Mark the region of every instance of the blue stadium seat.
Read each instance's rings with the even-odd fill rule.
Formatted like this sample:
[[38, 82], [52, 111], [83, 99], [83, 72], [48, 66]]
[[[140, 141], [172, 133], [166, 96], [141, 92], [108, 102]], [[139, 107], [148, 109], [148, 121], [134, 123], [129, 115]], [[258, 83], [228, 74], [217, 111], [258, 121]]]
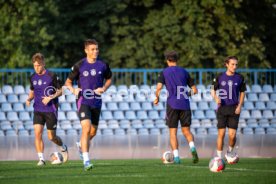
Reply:
[[196, 102], [191, 101], [190, 104], [190, 109], [193, 110], [197, 110], [198, 108]]
[[17, 112], [24, 111], [25, 111], [24, 106], [22, 103], [14, 103], [13, 106], [13, 110]]
[[66, 134], [64, 130], [59, 128], [59, 129], [56, 130], [56, 134], [59, 136], [65, 136]]
[[248, 110], [242, 110], [240, 116], [241, 119], [250, 119], [251, 117], [251, 116]]
[[103, 121], [104, 120], [110, 120], [114, 119], [112, 114], [111, 111], [102, 111], [101, 113]]
[[115, 135], [124, 136], [126, 134], [124, 129], [118, 128], [114, 130]]
[[61, 109], [60, 107], [61, 111], [66, 111], [64, 112], [71, 111], [72, 111], [72, 108], [70, 103], [66, 102], [62, 103], [60, 105]]
[[137, 135], [137, 130], [135, 129], [127, 129], [127, 134], [130, 135]]
[[113, 95], [112, 96], [112, 101], [117, 102], [122, 102], [124, 100], [122, 95], [117, 93]]
[[165, 119], [166, 117], [166, 110], [161, 110], [160, 113], [160, 117], [161, 119]]
[[273, 87], [272, 86], [267, 84], [268, 85], [263, 85], [262, 91], [265, 93], [273, 93]]
[[267, 128], [267, 134], [276, 134], [276, 128]]
[[197, 119], [205, 119], [206, 118], [204, 112], [201, 110], [198, 110], [194, 111], [194, 118]]
[[153, 106], [153, 109], [156, 110], [164, 110], [164, 107], [163, 102], [159, 102], [158, 104]]
[[111, 102], [112, 100], [112, 96], [106, 93], [102, 94], [102, 101], [105, 102]]
[[[80, 122], [81, 121], [76, 121], [76, 120], [72, 122], [72, 128], [76, 130], [81, 130], [82, 128]], [[101, 124], [100, 126], [100, 123], [98, 127], [100, 128]]]
[[206, 89], [205, 85], [201, 84], [197, 84], [199, 85], [196, 85], [196, 87], [198, 90], [198, 92], [203, 93], [207, 90]]
[[259, 95], [259, 100], [265, 102], [270, 101], [269, 96], [267, 93], [262, 93], [260, 94]]
[[115, 111], [113, 114], [114, 119], [117, 120], [121, 120], [125, 119], [125, 117], [123, 111]]
[[33, 112], [34, 110], [33, 106], [33, 102], [31, 102], [30, 106], [26, 106], [25, 104], [25, 110], [29, 112]]
[[62, 111], [58, 111], [58, 120], [67, 120], [67, 119], [64, 112]]
[[13, 129], [11, 124], [10, 121], [1, 121], [0, 126], [1, 130], [5, 130], [4, 131]]
[[141, 85], [139, 88], [141, 92], [142, 91], [146, 93], [147, 94], [149, 94], [151, 90], [151, 87], [149, 85], [143, 84], [145, 85]]
[[29, 136], [29, 132], [26, 130], [19, 130], [18, 132], [18, 136], [23, 137], [28, 137]]
[[126, 102], [119, 102], [119, 109], [125, 111], [129, 110], [130, 108], [128, 103]]
[[255, 132], [254, 133], [258, 135], [264, 135], [265, 133], [265, 129], [261, 127], [257, 127], [259, 128], [255, 128]]
[[142, 102], [142, 109], [145, 110], [152, 110], [153, 109], [152, 104], [153, 103], [147, 102]]
[[107, 110], [113, 111], [118, 110], [118, 107], [116, 102], [108, 102], [107, 105]]
[[200, 122], [198, 119], [192, 119], [191, 126], [193, 128], [197, 128], [201, 127]]
[[135, 94], [139, 93], [139, 87], [136, 85], [130, 85], [129, 87], [129, 91], [131, 94]]
[[143, 123], [143, 127], [146, 128], [150, 129], [151, 128], [155, 128], [155, 126], [153, 120], [147, 119], [149, 120], [144, 120]]
[[18, 121], [19, 120], [18, 116], [16, 112], [7, 112], [7, 119], [10, 121]]
[[209, 108], [208, 103], [206, 101], [202, 101], [198, 103], [199, 110], [208, 110]]
[[64, 121], [59, 121], [60, 128], [64, 130], [68, 130], [73, 128], [70, 121], [66, 120], [62, 120]]
[[208, 128], [208, 134], [211, 135], [217, 135], [218, 133], [218, 132], [217, 128], [211, 127], [212, 128]]
[[98, 128], [100, 129], [104, 129], [108, 128], [107, 123], [105, 120], [100, 120], [99, 123]]
[[76, 129], [67, 129], [66, 131], [66, 135], [73, 136], [78, 136], [78, 133]]
[[201, 127], [208, 128], [209, 128], [213, 127], [211, 122], [210, 119], [205, 119], [201, 120]]
[[155, 127], [160, 129], [161, 128], [166, 128], [166, 126], [167, 128], [166, 123], [164, 119], [158, 119], [160, 120], [155, 120]]
[[247, 127], [251, 128], [255, 128], [259, 127], [259, 125], [256, 119], [248, 119], [247, 122]]
[[0, 103], [8, 102], [7, 101], [6, 96], [4, 94], [0, 94]]
[[210, 101], [212, 102], [209, 102], [210, 109], [212, 110], [216, 110], [217, 108], [217, 103], [214, 101]]
[[13, 90], [12, 86], [8, 85], [4, 85], [3, 87], [2, 85], [2, 93], [6, 95], [9, 94], [13, 94], [14, 93]]
[[116, 93], [117, 91], [117, 87], [115, 85], [111, 85], [107, 90], [106, 93], [113, 94], [111, 93]]
[[127, 129], [131, 127], [131, 124], [129, 120], [122, 120], [119, 122], [120, 128]]
[[264, 110], [263, 113], [263, 118], [266, 119], [270, 119], [274, 118], [273, 113], [271, 110]]
[[6, 136], [10, 137], [14, 137], [17, 136], [16, 132], [13, 130], [11, 129], [6, 131]]
[[125, 114], [125, 118], [128, 120], [133, 120], [137, 119], [136, 116], [136, 115], [134, 111], [126, 111]]
[[0, 112], [0, 121], [5, 121], [6, 119], [7, 121], [6, 116], [4, 112]]
[[150, 131], [150, 135], [160, 135], [161, 134], [159, 128], [151, 128]]
[[267, 109], [272, 110], [276, 110], [276, 103], [273, 101], [269, 101], [269, 103], [268, 101], [266, 105]]
[[66, 99], [65, 95], [61, 95], [63, 96], [58, 97], [59, 103], [62, 103], [67, 102]]
[[136, 129], [144, 128], [143, 127], [143, 125], [141, 120], [133, 120], [131, 123], [132, 127]]
[[252, 88], [248, 85], [246, 85], [246, 92], [248, 93], [252, 92], [251, 89]]
[[169, 135], [169, 129], [167, 128], [162, 128], [161, 130], [161, 134], [165, 135]]
[[17, 95], [13, 94], [9, 94], [7, 97], [8, 102], [10, 103], [14, 103], [19, 102]]
[[160, 119], [158, 112], [159, 111], [153, 110], [151, 111], [149, 111], [148, 114], [149, 119], [155, 120]]
[[198, 102], [202, 101], [202, 98], [200, 93], [193, 95], [191, 97], [192, 100], [190, 101]]
[[103, 129], [103, 133], [102, 131], [103, 134], [101, 135], [106, 136], [112, 136], [113, 135], [113, 131], [114, 130], [110, 129], [106, 128], [108, 129]]
[[[106, 104], [108, 103], [102, 102], [101, 110], [103, 111], [107, 110]], [[73, 107], [74, 111], [75, 109], [74, 108], [74, 104]], [[75, 104], [76, 104], [77, 103], [72, 103]], [[75, 106], [76, 106], [77, 105], [75, 105]]]
[[143, 120], [148, 119], [148, 116], [146, 111], [142, 110], [138, 111], [137, 112], [137, 118]]
[[251, 86], [251, 91], [254, 93], [261, 93], [262, 91], [262, 89], [260, 85], [256, 84], [255, 84]]
[[138, 102], [142, 102], [146, 101], [146, 95], [148, 94], [144, 94], [144, 93], [140, 91], [141, 92], [137, 94], [135, 98], [136, 101]]
[[24, 104], [28, 98], [28, 95], [26, 94], [20, 94], [19, 97], [19, 102]]
[[23, 86], [19, 85], [15, 85], [13, 89], [14, 93], [17, 94], [25, 94], [25, 90]]
[[266, 128], [270, 127], [270, 124], [268, 119], [263, 119], [259, 120], [258, 124], [259, 122], [259, 127]]
[[252, 110], [251, 113], [251, 117], [257, 119], [262, 119], [262, 114], [260, 110]]
[[253, 129], [248, 127], [244, 128], [243, 127], [242, 133], [246, 135], [250, 135], [254, 134]]
[[13, 111], [12, 107], [10, 103], [2, 103], [1, 108], [2, 111], [4, 112], [8, 112]]
[[247, 101], [245, 101], [244, 104], [244, 109], [247, 110], [251, 110], [255, 109], [253, 102]]
[[0, 131], [0, 138], [5, 136], [4, 132], [1, 130]]
[[276, 102], [276, 93], [272, 93], [270, 96], [270, 101]]
[[33, 130], [34, 129], [33, 125], [33, 121], [31, 120], [27, 121], [23, 121], [25, 122], [23, 124], [25, 129], [28, 130]]
[[259, 110], [263, 110], [266, 109], [265, 103], [261, 101], [259, 101], [255, 103], [255, 108]]
[[207, 130], [204, 128], [201, 127], [196, 129], [196, 134], [199, 135], [207, 135]]
[[206, 118], [211, 119], [216, 119], [216, 114], [214, 110], [207, 110], [206, 112], [205, 110]]
[[79, 120], [77, 113], [74, 111], [68, 111], [66, 114], [67, 119], [72, 121], [75, 120]]
[[62, 95], [65, 97], [66, 101], [66, 102], [75, 103], [76, 103], [76, 96], [74, 94], [70, 94], [68, 95]]
[[130, 109], [133, 110], [138, 111], [136, 110], [141, 110], [141, 107], [139, 102], [131, 102], [130, 105]]
[[149, 135], [148, 129], [142, 128], [140, 129], [138, 129], [138, 135]]
[[258, 101], [258, 98], [256, 93], [249, 93], [247, 97], [249, 98], [247, 98], [249, 102], [250, 101], [254, 102]]
[[24, 111], [25, 112], [19, 112], [19, 119], [22, 121], [27, 121], [31, 120], [31, 118], [28, 112]]
[[25, 93], [28, 94], [29, 94], [30, 90], [30, 85], [26, 85], [25, 88]]
[[125, 85], [118, 85], [117, 87], [117, 91], [123, 90], [126, 91], [124, 90], [128, 91], [128, 87]]

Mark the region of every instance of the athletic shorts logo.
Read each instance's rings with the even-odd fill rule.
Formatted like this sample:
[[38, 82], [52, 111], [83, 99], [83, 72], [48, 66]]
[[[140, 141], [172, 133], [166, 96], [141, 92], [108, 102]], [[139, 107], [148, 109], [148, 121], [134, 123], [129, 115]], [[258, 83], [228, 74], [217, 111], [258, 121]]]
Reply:
[[85, 113], [83, 111], [81, 114], [82, 119], [84, 116], [85, 118]]
[[222, 81], [221, 84], [223, 86], [227, 85], [226, 84], [226, 81]]
[[96, 75], [96, 70], [94, 69], [91, 70], [91, 75], [94, 76]]
[[89, 74], [89, 72], [88, 71], [84, 71], [83, 74], [86, 78]]
[[53, 128], [56, 128], [57, 125], [54, 125]]

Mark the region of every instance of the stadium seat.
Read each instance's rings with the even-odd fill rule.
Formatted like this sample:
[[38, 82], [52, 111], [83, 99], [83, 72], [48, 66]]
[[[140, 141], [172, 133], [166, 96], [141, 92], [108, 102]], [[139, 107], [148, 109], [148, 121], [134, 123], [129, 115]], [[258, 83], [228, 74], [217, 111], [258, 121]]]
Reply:
[[248, 110], [242, 110], [240, 116], [241, 119], [250, 119], [251, 117], [251, 116]]
[[198, 103], [198, 109], [201, 110], [208, 110], [209, 108], [208, 103], [206, 101], [202, 101]]
[[266, 119], [270, 119], [274, 118], [273, 113], [271, 110], [264, 110], [263, 113], [263, 118]]
[[206, 114], [206, 118], [211, 119], [216, 119], [216, 114], [214, 110], [208, 110], [204, 113]]
[[12, 86], [8, 85], [4, 85], [3, 87], [2, 85], [2, 93], [6, 95], [9, 94], [13, 94], [14, 93], [13, 90]]
[[0, 112], [0, 121], [5, 121], [6, 119], [7, 121], [6, 116], [4, 112]]
[[58, 120], [67, 120], [64, 112], [62, 111], [58, 111]]
[[[82, 128], [80, 122], [75, 120], [75, 121], [72, 122], [72, 128], [76, 130], [81, 130]], [[101, 125], [99, 124], [98, 128], [100, 128]]]
[[271, 85], [265, 84], [267, 85], [263, 85], [262, 91], [265, 93], [273, 93], [273, 87]]
[[262, 89], [260, 85], [256, 84], [255, 84], [251, 86], [251, 91], [254, 93], [261, 93], [262, 91]]
[[127, 134], [130, 135], [137, 135], [137, 130], [135, 129], [127, 129]]
[[140, 93], [141, 91], [145, 94], [149, 94], [151, 91], [151, 87], [149, 85], [143, 84], [145, 85], [142, 85], [139, 87]]
[[201, 127], [196, 129], [196, 134], [199, 135], [207, 135], [207, 130], [204, 128]]
[[24, 104], [28, 98], [28, 95], [26, 94], [20, 94], [19, 97], [19, 102]]
[[119, 109], [125, 111], [129, 110], [130, 108], [128, 103], [126, 102], [119, 102]]
[[160, 129], [165, 128], [167, 127], [165, 121], [166, 120], [160, 119], [159, 120], [155, 120], [155, 127]]
[[121, 128], [119, 126], [119, 122], [116, 120], [110, 120], [107, 122], [108, 128], [113, 129]]
[[218, 133], [218, 132], [217, 128], [211, 127], [212, 128], [208, 128], [208, 134], [211, 135], [217, 135]]
[[276, 134], [276, 128], [267, 128], [267, 132], [265, 133], [270, 134]]
[[14, 103], [13, 106], [13, 110], [17, 112], [24, 111], [25, 111], [24, 106], [22, 103]]
[[136, 129], [144, 128], [143, 127], [143, 125], [141, 120], [133, 120], [131, 123], [132, 127]]
[[251, 128], [255, 128], [259, 127], [258, 123], [256, 119], [251, 119], [247, 120], [247, 127]]
[[1, 130], [0, 131], [0, 138], [5, 136], [4, 132]]
[[2, 121], [0, 124], [0, 126], [1, 130], [5, 130], [3, 131], [13, 129], [11, 124], [10, 121]]
[[62, 129], [57, 129], [56, 132], [57, 135], [60, 136], [65, 136], [66, 135], [64, 130]]
[[58, 97], [59, 103], [62, 103], [67, 102], [66, 99], [65, 95], [61, 95], [63, 96]]
[[[276, 93], [272, 93], [270, 96], [270, 101], [276, 102]], [[276, 90], [276, 87], [275, 88]]]
[[108, 94], [104, 93], [103, 95], [102, 93], [102, 101], [105, 102], [111, 102], [112, 100], [112, 96]]
[[118, 111], [120, 110], [116, 111], [113, 113], [113, 116], [116, 121], [117, 120], [121, 120], [125, 119], [125, 117], [123, 111]]
[[260, 110], [252, 110], [251, 113], [251, 117], [257, 119], [262, 119], [262, 114]]
[[31, 120], [27, 121], [23, 121], [25, 122], [23, 124], [25, 129], [28, 130], [33, 130], [34, 129], [33, 125], [33, 121]]
[[255, 132], [253, 133], [260, 135], [264, 135], [265, 133], [265, 132], [264, 128], [260, 127], [256, 128], [255, 127]]
[[114, 130], [115, 135], [124, 136], [126, 134], [124, 129], [118, 128]]
[[28, 106], [25, 105], [25, 110], [29, 112], [33, 112], [34, 110], [33, 106], [33, 102], [30, 102], [32, 103]]
[[161, 134], [159, 128], [151, 128], [150, 131], [150, 135], [160, 135]]
[[158, 111], [163, 110], [164, 110], [164, 107], [163, 102], [159, 102], [157, 105], [153, 105], [153, 109], [156, 110], [160, 110]]
[[246, 93], [250, 93], [251, 91], [251, 87], [248, 85], [246, 85]]
[[111, 85], [107, 90], [106, 93], [113, 94], [111, 93], [116, 93], [117, 91], [117, 87], [115, 85]]
[[131, 124], [129, 120], [122, 120], [119, 122], [120, 128], [127, 129], [131, 127]]
[[153, 110], [151, 111], [149, 111], [148, 114], [149, 119], [155, 120], [160, 119], [158, 112], [159, 111]]
[[212, 110], [216, 110], [217, 108], [217, 103], [214, 101], [210, 101], [212, 102], [209, 102], [210, 109]]
[[66, 135], [71, 136], [78, 136], [78, 133], [76, 129], [67, 129], [66, 131]]
[[259, 110], [263, 110], [266, 109], [265, 103], [261, 101], [259, 101], [255, 103], [255, 108]]
[[[107, 110], [106, 104], [108, 103], [102, 102], [101, 110], [103, 111]], [[73, 108], [75, 111], [74, 107], [74, 104], [77, 104], [75, 103], [73, 103]], [[77, 105], [75, 105], [75, 106], [76, 106]]]
[[193, 110], [197, 110], [198, 108], [196, 102], [191, 101], [190, 104], [190, 109]]
[[152, 104], [153, 103], [147, 102], [142, 102], [142, 109], [144, 110], [148, 110], [146, 111], [151, 110], [153, 109]]
[[4, 112], [8, 112], [13, 111], [12, 107], [10, 103], [2, 103], [1, 106], [1, 110]]
[[253, 129], [248, 127], [244, 128], [243, 127], [242, 133], [246, 135], [250, 135], [254, 134]]
[[247, 101], [245, 101], [244, 104], [244, 109], [247, 110], [251, 110], [255, 109], [253, 102]]
[[190, 101], [198, 102], [202, 101], [202, 98], [200, 93], [193, 95], [191, 97], [192, 100]]
[[193, 128], [197, 128], [201, 127], [200, 122], [198, 119], [192, 119], [191, 126]]
[[258, 124], [259, 122], [259, 127], [265, 128], [269, 128], [270, 127], [269, 120], [267, 119], [263, 119], [259, 120]]
[[131, 102], [130, 105], [130, 109], [136, 111], [141, 110], [141, 107], [139, 102]]
[[103, 121], [104, 120], [112, 120], [113, 119], [113, 115], [112, 115], [111, 111], [102, 111], [101, 113]]
[[10, 121], [18, 121], [19, 120], [18, 116], [16, 112], [8, 112], [7, 115], [7, 119]]
[[199, 93], [205, 93], [206, 89], [205, 85], [201, 84], [197, 84], [199, 85], [196, 85], [196, 89], [197, 88]]
[[125, 118], [128, 120], [133, 120], [137, 119], [136, 116], [136, 115], [134, 111], [126, 111], [125, 114]]
[[148, 120], [144, 120], [143, 123], [143, 127], [146, 128], [150, 129], [151, 128], [155, 128], [154, 121], [149, 119]]
[[0, 94], [0, 103], [4, 103], [7, 102], [6, 96], [4, 94]]
[[117, 93], [113, 95], [112, 96], [112, 101], [115, 102], [122, 102], [124, 100], [122, 95]]
[[6, 131], [6, 136], [11, 137], [17, 136], [16, 132], [13, 130], [11, 129]]
[[276, 103], [273, 101], [269, 101], [269, 103], [268, 101], [266, 105], [267, 109], [272, 110], [276, 110]]
[[208, 128], [209, 128], [213, 127], [211, 122], [210, 119], [203, 119], [201, 122], [201, 127]]
[[13, 94], [9, 94], [7, 97], [8, 102], [10, 103], [14, 103], [19, 102], [17, 95]]
[[144, 94], [143, 91], [139, 91], [141, 92], [137, 94], [135, 98], [135, 101], [139, 102], [143, 102], [147, 100], [146, 99], [147, 94]]
[[120, 90], [123, 90], [126, 91], [124, 90], [128, 91], [128, 87], [125, 85], [118, 85], [117, 88], [118, 93]]
[[107, 105], [107, 110], [113, 111], [118, 110], [118, 107], [116, 102], [110, 102], [106, 103]]
[[68, 111], [66, 114], [67, 119], [71, 121], [75, 120], [79, 120], [77, 113], [74, 111]]
[[269, 95], [266, 93], [263, 93], [259, 94], [259, 100], [264, 102], [271, 101], [269, 99]]
[[105, 120], [100, 120], [99, 123], [98, 128], [100, 129], [104, 129], [108, 128], [107, 123]]
[[66, 102], [62, 103], [60, 105], [61, 109], [60, 107], [61, 111], [66, 111], [64, 112], [71, 111], [72, 111], [72, 108], [70, 103]]
[[30, 113], [23, 111], [25, 112], [19, 112], [19, 119], [23, 121], [27, 121], [31, 120], [31, 118], [29, 114]]
[[28, 137], [29, 136], [29, 132], [26, 130], [19, 130], [18, 132], [18, 136], [23, 137]]
[[13, 89], [14, 93], [18, 95], [19, 94], [25, 94], [25, 90], [23, 86], [19, 85], [15, 85]]
[[244, 128], [247, 127], [246, 121], [244, 119], [240, 119], [239, 122], [239, 126], [240, 128]]
[[247, 97], [249, 98], [247, 98], [249, 102], [250, 101], [254, 102], [258, 101], [258, 99], [257, 94], [253, 93], [249, 93]]
[[166, 110], [161, 110], [160, 113], [160, 117], [161, 119], [165, 119], [166, 117]]
[[146, 111], [142, 110], [138, 111], [137, 112], [137, 118], [141, 120], [149, 119], [148, 118], [148, 116]]
[[29, 94], [30, 90], [30, 85], [26, 85], [25, 88], [25, 93], [28, 94]]
[[165, 135], [169, 135], [169, 129], [167, 128], [162, 128], [161, 130], [161, 134]]
[[102, 131], [103, 134], [101, 135], [106, 136], [112, 136], [113, 135], [113, 131], [114, 130], [110, 129], [106, 128], [108, 129], [103, 129], [103, 133]]
[[68, 130], [73, 128], [70, 121], [66, 120], [62, 121], [59, 121], [60, 128], [64, 130]]
[[136, 85], [131, 85], [130, 84], [129, 89], [130, 94], [135, 94], [139, 93], [139, 87]]
[[149, 135], [148, 129], [142, 128], [140, 129], [138, 129], [138, 135]]
[[196, 110], [194, 113], [194, 118], [197, 119], [205, 119], [206, 118], [203, 111], [201, 110]]

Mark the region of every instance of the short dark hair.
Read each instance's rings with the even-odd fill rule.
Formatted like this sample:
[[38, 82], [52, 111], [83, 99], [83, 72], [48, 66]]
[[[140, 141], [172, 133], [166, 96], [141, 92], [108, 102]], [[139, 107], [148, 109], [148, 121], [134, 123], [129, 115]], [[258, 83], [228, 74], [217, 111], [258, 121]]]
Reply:
[[224, 64], [228, 64], [231, 59], [238, 61], [238, 58], [235, 56], [229, 56], [225, 58], [224, 63]]
[[166, 53], [165, 51], [164, 57], [165, 55], [165, 59], [171, 62], [177, 62], [179, 58], [179, 57], [178, 53], [175, 51], [167, 51]]
[[44, 64], [44, 58], [43, 54], [39, 53], [35, 53], [32, 57], [32, 63], [38, 62], [40, 64]]
[[98, 45], [98, 42], [94, 39], [88, 39], [84, 42], [84, 46], [87, 47], [89, 45]]

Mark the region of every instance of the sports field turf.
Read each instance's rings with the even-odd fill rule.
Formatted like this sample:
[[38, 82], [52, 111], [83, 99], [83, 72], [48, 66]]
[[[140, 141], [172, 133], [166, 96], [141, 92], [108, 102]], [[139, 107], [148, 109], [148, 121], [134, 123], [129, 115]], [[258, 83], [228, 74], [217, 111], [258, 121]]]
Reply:
[[97, 160], [93, 162], [95, 166], [93, 170], [87, 172], [83, 171], [82, 165], [81, 161], [69, 161], [65, 164], [61, 165], [50, 165], [49, 161], [45, 167], [37, 167], [36, 165], [37, 161], [0, 161], [0, 184], [22, 184], [53, 184], [57, 183], [66, 184], [80, 184], [84, 183], [95, 184], [104, 184], [108, 183], [115, 184], [121, 184], [126, 183], [130, 184], [139, 183], [147, 184], [154, 183], [159, 184], [163, 183], [174, 184], [179, 183], [183, 184], [188, 183], [220, 183], [224, 184], [229, 183], [247, 183], [251, 184], [256, 183], [276, 183], [276, 159], [248, 159], [242, 158], [238, 164], [234, 165], [226, 165], [225, 171], [221, 173], [213, 173], [209, 171], [208, 166], [209, 159], [201, 159], [198, 164], [192, 164], [190, 159], [182, 159], [182, 163], [179, 165], [163, 165], [160, 159], [140, 160]]

